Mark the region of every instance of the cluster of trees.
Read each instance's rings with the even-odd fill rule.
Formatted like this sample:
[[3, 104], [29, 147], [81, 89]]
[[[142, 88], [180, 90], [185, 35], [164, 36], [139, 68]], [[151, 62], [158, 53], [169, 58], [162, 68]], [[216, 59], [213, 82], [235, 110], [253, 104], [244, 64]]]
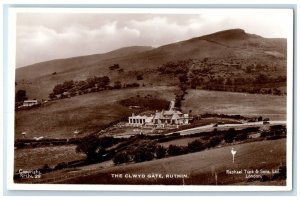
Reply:
[[120, 152], [115, 155], [113, 159], [114, 164], [117, 165], [133, 161], [136, 162], [141, 162], [153, 160], [155, 158], [159, 159], [165, 157], [166, 153], [166, 148], [162, 147], [164, 146], [158, 145], [155, 141], [149, 140], [141, 140], [137, 144], [130, 146], [127, 150], [123, 151]]
[[244, 69], [245, 72], [248, 73], [258, 72], [265, 71], [275, 71], [277, 70], [276, 66], [272, 67], [269, 66], [265, 64], [266, 65], [262, 64], [258, 63], [258, 64], [247, 65]]
[[28, 98], [26, 94], [26, 91], [24, 90], [18, 90], [16, 93], [15, 98], [15, 102], [23, 102], [24, 100], [28, 100]]
[[173, 62], [169, 62], [165, 64], [158, 68], [158, 71], [162, 74], [171, 74], [177, 76], [179, 84], [178, 83], [179, 91], [176, 92], [175, 97], [175, 107], [177, 107], [180, 111], [181, 107], [181, 103], [183, 99], [184, 101], [184, 97], [187, 93], [187, 91], [189, 79], [188, 75], [189, 67], [192, 63], [191, 60], [181, 60], [183, 61]]
[[283, 93], [278, 87], [285, 85], [286, 81], [286, 77], [281, 76], [275, 77], [270, 77], [265, 74], [261, 73], [253, 77], [241, 77], [243, 76], [233, 78], [229, 77], [225, 78], [222, 76], [212, 76], [192, 75], [192, 78], [190, 78], [190, 88], [195, 89], [198, 87], [209, 90], [239, 92], [256, 93], [265, 94], [282, 95]]
[[110, 71], [111, 70], [116, 70], [120, 68], [119, 64], [115, 64], [111, 66], [109, 66]]
[[143, 80], [144, 79], [142, 74], [138, 74], [136, 78], [138, 80]]
[[108, 148], [119, 142], [118, 140], [112, 137], [99, 137], [95, 135], [89, 135], [82, 139], [80, 143], [78, 144], [76, 148], [76, 152], [86, 154], [86, 161], [91, 163], [98, 162], [105, 160], [110, 158], [112, 152], [107, 149]]
[[[232, 74], [232, 76], [226, 77], [219, 72], [215, 70], [214, 64], [208, 62], [208, 58], [204, 58], [200, 63], [200, 67], [195, 68], [192, 60], [183, 60], [175, 62], [169, 62], [164, 64], [156, 69], [162, 74], [168, 74], [173, 76], [177, 76], [179, 80], [179, 87], [185, 86], [185, 87], [194, 89], [199, 88], [211, 90], [237, 92], [258, 93], [263, 94], [282, 95], [286, 93], [278, 88], [286, 86], [286, 76], [272, 76], [268, 74], [270, 70], [268, 66], [259, 64], [246, 66], [243, 72], [241, 69], [239, 74]], [[237, 67], [241, 68], [241, 64], [228, 64], [228, 65]], [[221, 63], [216, 65], [221, 65]], [[267, 68], [269, 70], [264, 70]]]
[[212, 148], [216, 146], [221, 143], [222, 139], [216, 136], [211, 138], [206, 144], [197, 139], [191, 142], [186, 146], [170, 145], [167, 148], [151, 140], [145, 140], [141, 141], [136, 145], [132, 148], [127, 149], [126, 151], [122, 151], [116, 154], [113, 159], [114, 164], [117, 165], [129, 162], [140, 162], [149, 161], [155, 159], [160, 159], [169, 156], [175, 156], [190, 153], [196, 152], [204, 150], [208, 148]]
[[181, 74], [185, 74], [189, 71], [189, 67], [191, 64], [191, 60], [179, 60], [181, 61], [173, 62], [168, 62], [159, 67], [158, 68], [157, 70], [162, 74], [171, 74], [176, 75]]
[[[235, 141], [242, 141], [247, 140], [250, 133], [256, 133], [259, 131], [259, 127], [250, 127], [242, 130], [236, 130], [232, 127], [226, 131], [219, 131], [215, 128], [212, 132], [202, 133], [199, 135], [202, 139], [196, 139], [191, 142], [189, 142], [187, 146], [181, 146], [172, 144], [167, 147], [162, 146], [157, 142], [163, 142], [164, 139], [168, 139], [166, 141], [177, 139], [184, 136], [181, 136], [175, 133], [173, 138], [167, 138], [170, 136], [160, 136], [156, 139], [151, 136], [139, 135], [129, 139], [124, 139], [109, 137], [100, 137], [93, 135], [87, 136], [80, 141], [77, 145], [76, 151], [86, 154], [86, 162], [91, 163], [99, 162], [110, 159], [113, 159], [114, 164], [118, 165], [123, 163], [132, 162], [140, 162], [149, 161], [155, 159], [160, 159], [169, 156], [173, 156], [196, 152], [215, 147], [223, 142], [227, 143], [231, 143]], [[281, 134], [286, 133], [286, 128], [282, 126], [272, 126], [268, 135], [262, 135], [262, 137], [266, 137], [270, 136], [270, 132], [275, 134], [275, 136]], [[195, 136], [199, 137], [196, 133]]]
[[270, 126], [270, 130], [266, 130], [261, 133], [261, 137], [263, 138], [272, 139], [277, 139], [281, 138], [286, 137], [286, 126], [280, 125], [272, 125], [274, 126]]
[[113, 71], [117, 71], [116, 70], [120, 73], [123, 73], [124, 71], [124, 69], [122, 68], [120, 68], [119, 64], [115, 64], [111, 66], [109, 66], [109, 70]]
[[95, 77], [90, 77], [85, 80], [78, 81], [74, 81], [72, 80], [66, 81], [61, 84], [57, 84], [53, 89], [53, 92], [49, 94], [49, 98], [51, 99], [55, 99], [57, 95], [61, 96], [62, 98], [67, 95], [72, 96], [78, 95], [86, 93], [100, 91], [106, 89], [109, 85], [110, 81], [109, 77], [105, 76], [101, 77], [93, 76]]
[[57, 84], [53, 89], [52, 93], [49, 94], [49, 98], [52, 100], [55, 99], [59, 99], [68, 97], [72, 97], [78, 95], [86, 94], [88, 93], [101, 91], [111, 89], [116, 89], [127, 88], [138, 87], [141, 85], [137, 83], [123, 84], [119, 81], [115, 81], [113, 85], [114, 86], [110, 86], [110, 78], [106, 76], [99, 77], [95, 76], [94, 77], [90, 77], [85, 80], [77, 81], [70, 80], [66, 81], [61, 84]]

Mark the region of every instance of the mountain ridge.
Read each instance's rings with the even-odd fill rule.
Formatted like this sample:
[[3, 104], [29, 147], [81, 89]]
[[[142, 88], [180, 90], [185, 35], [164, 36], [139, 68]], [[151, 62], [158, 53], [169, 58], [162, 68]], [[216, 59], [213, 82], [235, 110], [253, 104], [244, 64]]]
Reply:
[[[16, 75], [17, 89], [27, 89], [30, 95], [36, 98], [46, 98], [56, 84], [72, 79], [77, 80], [82, 80], [95, 75], [101, 76], [105, 75], [110, 77], [112, 83], [117, 80], [130, 83], [136, 81], [135, 77], [137, 73], [145, 74], [145, 84], [165, 84], [169, 81], [159, 78], [159, 74], [155, 72], [157, 68], [168, 62], [191, 59], [200, 61], [206, 58], [218, 60], [223, 60], [228, 63], [233, 62], [240, 62], [243, 69], [249, 65], [254, 65], [258, 62], [264, 65], [277, 65], [283, 69], [286, 67], [286, 39], [280, 38], [265, 38], [252, 34], [247, 33], [241, 29], [229, 29], [178, 42], [165, 45], [155, 48], [147, 46], [134, 46], [121, 48], [106, 53], [60, 59], [42, 62], [16, 69]], [[108, 68], [117, 63], [124, 72], [119, 73]], [[155, 71], [151, 75], [147, 71]]]

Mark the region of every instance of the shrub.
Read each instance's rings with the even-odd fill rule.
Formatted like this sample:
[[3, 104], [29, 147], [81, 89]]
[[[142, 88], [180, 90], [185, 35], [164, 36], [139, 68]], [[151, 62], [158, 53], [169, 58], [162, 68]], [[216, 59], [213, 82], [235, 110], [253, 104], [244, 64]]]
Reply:
[[234, 128], [230, 128], [225, 134], [224, 136], [224, 140], [228, 143], [232, 143], [235, 138], [237, 134]]
[[140, 75], [137, 75], [136, 79], [139, 80], [143, 80], [143, 75], [139, 74]]
[[116, 154], [114, 158], [113, 159], [114, 164], [117, 165], [129, 162], [129, 154], [128, 156], [127, 152], [123, 152]]
[[119, 89], [123, 86], [122, 85], [120, 81], [116, 81], [115, 83], [114, 81], [114, 87], [115, 89]]
[[208, 148], [211, 148], [216, 146], [221, 143], [221, 139], [219, 137], [215, 136], [216, 137], [211, 138], [208, 144]]
[[205, 147], [203, 143], [199, 140], [195, 140], [190, 143], [188, 143], [188, 148], [189, 152], [195, 152], [200, 151], [205, 149]]
[[18, 102], [23, 102], [23, 101], [28, 99], [28, 97], [26, 95], [26, 91], [24, 90], [18, 90], [16, 94], [15, 101]]
[[26, 145], [24, 142], [16, 142], [15, 144], [15, 148], [16, 146], [19, 150], [19, 148], [23, 148], [27, 146]]
[[262, 137], [263, 138], [271, 135], [271, 133], [267, 131], [263, 131], [263, 133], [262, 131], [260, 137]]
[[156, 158], [161, 159], [159, 158], [164, 158], [166, 154], [167, 151], [168, 150], [161, 145], [158, 145], [156, 148], [155, 152], [156, 156]]
[[133, 158], [135, 162], [142, 162], [152, 160], [154, 158], [154, 154], [156, 149], [156, 143], [154, 142], [150, 142], [146, 140], [146, 141], [141, 142], [133, 151], [132, 154], [133, 154]]
[[236, 136], [236, 140], [239, 141], [243, 141], [247, 139], [248, 138], [248, 134], [245, 132], [243, 133], [241, 133]]
[[106, 153], [105, 149], [109, 147], [110, 147], [118, 142], [115, 138], [111, 137], [102, 137], [100, 138], [94, 135], [91, 135], [84, 137], [77, 146], [76, 148], [76, 152], [85, 153], [86, 155], [86, 159], [88, 162], [92, 162], [97, 161], [100, 159], [102, 159], [102, 155]]
[[167, 151], [169, 155], [174, 156], [184, 154], [188, 152], [188, 148], [186, 147], [174, 145], [171, 145], [169, 146]]
[[135, 162], [140, 162], [149, 161], [153, 159], [154, 157], [154, 153], [150, 151], [143, 148], [141, 148], [137, 149], [134, 153], [134, 158], [133, 158]]
[[114, 70], [119, 69], [119, 64], [115, 64], [109, 67], [110, 70]]

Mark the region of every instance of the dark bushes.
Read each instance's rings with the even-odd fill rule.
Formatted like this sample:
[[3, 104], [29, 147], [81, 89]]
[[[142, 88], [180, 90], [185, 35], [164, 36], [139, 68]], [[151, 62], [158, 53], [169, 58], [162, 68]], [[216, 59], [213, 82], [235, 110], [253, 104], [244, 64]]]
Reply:
[[117, 154], [116, 154], [114, 158], [113, 159], [114, 164], [117, 165], [129, 162], [129, 154], [128, 156], [127, 152], [121, 152]]
[[237, 134], [234, 128], [231, 128], [225, 133], [224, 138], [225, 142], [230, 143], [232, 143], [235, 138]]
[[160, 145], [159, 144], [156, 148], [155, 152], [156, 158], [161, 159], [159, 158], [164, 158], [166, 156], [167, 150], [167, 149]]
[[195, 152], [200, 151], [205, 149], [207, 147], [199, 140], [195, 140], [190, 143], [188, 143], [188, 148], [189, 152]]
[[180, 155], [188, 153], [188, 148], [184, 146], [170, 145], [167, 151], [168, 153], [168, 155], [173, 156]]
[[210, 148], [212, 148], [220, 144], [221, 142], [222, 141], [220, 137], [216, 136], [212, 138], [211, 138], [209, 142], [208, 143], [207, 147]]

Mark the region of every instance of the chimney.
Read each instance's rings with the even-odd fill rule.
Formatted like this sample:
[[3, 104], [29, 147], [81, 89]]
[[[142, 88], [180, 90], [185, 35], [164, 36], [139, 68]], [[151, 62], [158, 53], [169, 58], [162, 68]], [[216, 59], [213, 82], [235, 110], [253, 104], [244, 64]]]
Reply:
[[175, 101], [173, 100], [169, 102], [171, 103], [170, 104], [169, 109], [170, 111], [174, 109], [175, 103]]

